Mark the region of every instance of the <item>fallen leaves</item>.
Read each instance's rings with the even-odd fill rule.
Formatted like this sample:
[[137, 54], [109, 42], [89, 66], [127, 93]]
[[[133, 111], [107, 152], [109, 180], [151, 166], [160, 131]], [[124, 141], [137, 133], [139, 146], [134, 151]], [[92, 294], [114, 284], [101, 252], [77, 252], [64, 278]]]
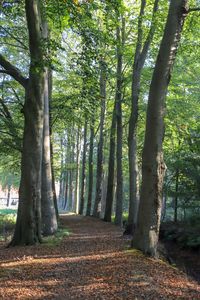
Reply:
[[123, 300], [158, 299], [200, 299], [200, 288], [196, 282], [188, 279], [185, 274], [158, 260], [153, 260], [146, 257], [139, 251], [132, 249], [127, 249], [128, 241], [123, 238], [121, 230], [113, 225], [97, 220], [93, 218], [76, 216], [62, 216], [62, 226], [70, 229], [71, 234], [64, 237], [61, 243], [57, 244], [53, 247], [46, 244], [29, 247], [19, 247], [6, 249], [1, 246], [0, 251], [0, 299], [87, 299]]

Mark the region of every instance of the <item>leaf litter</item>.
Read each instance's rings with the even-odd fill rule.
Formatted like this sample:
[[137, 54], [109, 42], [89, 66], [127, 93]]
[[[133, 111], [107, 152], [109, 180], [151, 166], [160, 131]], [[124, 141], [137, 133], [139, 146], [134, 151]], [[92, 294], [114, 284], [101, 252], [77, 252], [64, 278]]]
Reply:
[[191, 279], [184, 273], [162, 261], [153, 259], [146, 257], [139, 251], [129, 248], [130, 241], [123, 237], [122, 230], [116, 226], [91, 217], [85, 217], [73, 215], [67, 215], [61, 217], [62, 228], [69, 229], [70, 234], [64, 236], [62, 240], [54, 245], [46, 243], [39, 245], [28, 247], [23, 247], [5, 248], [5, 244], [0, 243], [0, 299], [64, 299], [68, 300], [73, 299], [98, 300], [137, 300], [144, 299], [148, 300], [171, 299], [200, 299], [200, 287], [197, 282]]

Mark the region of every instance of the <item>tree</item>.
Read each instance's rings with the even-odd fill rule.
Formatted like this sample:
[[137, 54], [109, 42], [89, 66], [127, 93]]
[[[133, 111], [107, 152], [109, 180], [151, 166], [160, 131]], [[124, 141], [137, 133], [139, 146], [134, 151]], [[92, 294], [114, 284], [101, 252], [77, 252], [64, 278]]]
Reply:
[[94, 116], [93, 116], [91, 121], [90, 132], [90, 144], [89, 155], [88, 166], [89, 170], [88, 181], [88, 197], [87, 204], [86, 215], [89, 216], [90, 216], [91, 212], [92, 200], [93, 182], [93, 160], [94, 136]]
[[100, 124], [100, 129], [98, 147], [97, 154], [97, 158], [96, 187], [96, 192], [94, 206], [93, 212], [93, 216], [98, 217], [99, 217], [99, 205], [101, 201], [102, 197], [102, 188], [103, 168], [103, 155], [104, 135], [104, 125], [105, 119], [106, 99], [106, 64], [103, 58], [101, 58], [100, 61], [100, 97], [101, 103]]
[[[40, 5], [38, 1], [34, 0], [25, 2], [25, 8], [29, 38], [30, 60], [29, 77], [27, 80], [20, 72], [20, 71], [11, 64], [2, 55], [0, 58], [0, 62], [6, 73], [10, 75], [22, 85], [25, 89], [25, 101], [23, 111], [25, 119], [23, 140], [23, 144], [21, 166], [21, 177], [19, 193], [19, 205], [17, 219], [14, 235], [10, 245], [29, 244], [33, 244], [41, 240], [41, 168], [42, 160], [44, 109], [44, 102], [45, 96], [48, 102], [48, 75], [45, 69], [45, 54], [44, 47], [42, 47], [43, 35], [45, 31], [44, 23], [41, 17], [44, 17], [44, 13], [41, 15]], [[55, 227], [51, 229], [51, 233], [58, 227], [55, 219]], [[47, 106], [46, 111], [47, 121], [48, 117]], [[48, 131], [47, 138], [49, 135], [49, 127]], [[50, 151], [49, 153], [49, 161], [50, 159]], [[49, 185], [51, 188], [51, 181]], [[47, 218], [49, 221], [49, 214]], [[50, 167], [50, 163], [47, 165]]]
[[[57, 219], [54, 201], [52, 179], [52, 169], [51, 158], [50, 135], [50, 131], [49, 102], [51, 94], [52, 85], [50, 81], [51, 69], [47, 66], [42, 66], [45, 68], [44, 87], [44, 113], [43, 136], [43, 143], [42, 166], [42, 170], [41, 193], [41, 204], [42, 226], [42, 231], [43, 235], [49, 235], [54, 234], [57, 230]], [[43, 27], [42, 35], [43, 41], [48, 41], [49, 37], [49, 32], [48, 25], [46, 19], [42, 23], [42, 29]], [[44, 10], [43, 13], [44, 16]]]
[[57, 219], [57, 222], [59, 218], [58, 205], [56, 191], [55, 179], [54, 166], [53, 144], [52, 131], [52, 111], [51, 107], [52, 103], [52, 70], [48, 69], [48, 79], [49, 95], [49, 126], [50, 144], [50, 158], [51, 166], [52, 184], [52, 189], [54, 206]]
[[107, 187], [106, 198], [106, 203], [105, 210], [104, 221], [109, 222], [111, 222], [112, 209], [113, 201], [114, 181], [114, 176], [115, 156], [115, 150], [116, 126], [116, 114], [115, 105], [116, 105], [114, 102], [114, 107], [112, 115], [112, 120], [110, 132], [110, 143], [109, 156], [108, 175]]
[[43, 235], [49, 235], [54, 234], [57, 230], [57, 219], [56, 215], [54, 198], [53, 194], [52, 175], [51, 153], [50, 152], [50, 140], [49, 117], [49, 97], [48, 92], [49, 94], [48, 83], [48, 69], [46, 68], [45, 80], [44, 101], [44, 113], [43, 136], [43, 150], [42, 165], [41, 200], [42, 225], [42, 231]]
[[116, 94], [115, 98], [116, 104], [115, 108], [116, 110], [116, 116], [117, 138], [116, 154], [117, 168], [117, 176], [116, 199], [116, 203], [115, 224], [122, 226], [123, 194], [123, 181], [122, 158], [122, 148], [123, 138], [122, 115], [122, 99], [123, 77], [122, 71], [123, 63], [123, 55], [125, 40], [125, 19], [123, 15], [120, 15], [120, 11], [117, 11], [117, 21], [121, 23], [121, 26], [117, 26], [116, 34], [117, 48], [117, 63], [116, 86]]
[[[15, 1], [3, 1], [3, 22], [0, 28], [2, 53], [0, 57], [1, 66], [0, 99], [0, 167], [4, 174], [8, 171], [19, 173], [20, 165], [20, 156], [23, 150], [23, 163], [30, 171], [23, 166], [21, 190], [30, 188], [25, 196], [23, 214], [29, 214], [35, 223], [39, 219], [40, 226], [34, 225], [44, 234], [48, 230], [53, 233], [54, 223], [46, 218], [54, 216], [56, 200], [55, 190], [50, 183], [53, 177], [60, 183], [60, 208], [86, 213], [86, 200], [88, 196], [88, 215], [93, 207], [92, 214], [96, 217], [102, 217], [109, 222], [115, 207], [116, 223], [121, 226], [123, 213], [129, 211], [128, 224], [131, 232], [136, 223], [139, 198], [140, 179], [147, 104], [148, 108], [147, 128], [143, 156], [143, 177], [140, 215], [136, 232], [141, 239], [141, 245], [148, 240], [149, 235], [157, 236], [163, 175], [158, 176], [158, 171], [162, 174], [162, 150], [167, 166], [167, 174], [164, 184], [164, 191], [166, 203], [166, 220], [172, 220], [175, 212], [177, 222], [183, 218], [187, 219], [199, 210], [199, 125], [199, 64], [196, 58], [200, 55], [199, 48], [199, 22], [193, 13], [187, 20], [167, 98], [168, 113], [165, 118], [166, 130], [166, 138], [162, 149], [162, 115], [168, 83], [166, 79], [170, 73], [175, 55], [173, 50], [170, 58], [170, 44], [176, 48], [178, 41], [167, 41], [167, 46], [160, 49], [151, 86], [148, 105], [148, 93], [160, 41], [162, 35], [170, 1], [131, 1], [127, 0], [105, 1], [59, 1], [59, 5], [53, 1], [34, 1], [41, 11], [41, 17], [36, 18], [40, 28], [35, 45], [35, 33], [30, 32], [33, 41], [30, 56], [24, 6]], [[32, 175], [43, 196], [28, 200], [29, 191], [32, 195], [33, 180], [26, 185], [25, 181], [38, 165], [39, 158], [43, 173], [39, 175], [40, 187], [35, 175]], [[51, 146], [54, 150], [49, 151], [49, 121], [48, 110], [49, 100], [51, 108], [50, 124]], [[45, 138], [39, 146], [41, 133], [35, 124], [43, 118], [42, 136]], [[85, 142], [83, 128], [85, 120], [90, 128], [91, 141], [87, 132]], [[24, 151], [24, 147], [28, 147], [27, 134], [34, 149]], [[24, 146], [22, 144], [24, 113], [25, 117]], [[154, 194], [149, 196], [150, 188], [157, 186]], [[40, 145], [43, 149], [42, 160], [38, 151]], [[37, 137], [29, 134], [37, 129]], [[84, 142], [88, 149], [88, 153], [83, 151]], [[43, 94], [45, 102], [41, 103], [39, 98]], [[26, 160], [32, 155], [32, 161], [27, 164]], [[55, 174], [51, 176], [53, 161]], [[81, 201], [79, 206], [79, 180]], [[179, 25], [175, 24], [172, 35]], [[27, 97], [24, 108], [24, 93]], [[38, 204], [36, 211], [33, 202]], [[52, 188], [54, 192], [54, 206], [53, 202]], [[28, 65], [31, 57], [32, 66]], [[166, 67], [166, 74], [161, 73]], [[32, 21], [34, 16], [28, 16]], [[92, 189], [92, 183], [97, 185]], [[152, 172], [147, 174], [151, 167]], [[166, 54], [160, 59], [162, 53]], [[36, 111], [41, 107], [41, 112]]]
[[87, 143], [87, 121], [85, 121], [84, 130], [84, 137], [83, 146], [82, 163], [82, 171], [81, 188], [80, 205], [79, 210], [79, 214], [83, 215], [85, 200], [85, 189], [86, 173], [86, 161]]
[[[119, 0], [119, 7], [114, 5], [114, 12], [116, 16], [115, 24], [116, 30], [116, 57], [117, 61], [116, 74], [116, 84], [114, 105], [113, 109], [111, 126], [110, 133], [110, 146], [108, 168], [108, 178], [106, 200], [105, 212], [104, 221], [110, 222], [111, 220], [113, 200], [114, 184], [114, 178], [115, 156], [115, 147], [116, 149], [116, 153], [117, 161], [116, 159], [117, 175], [116, 200], [116, 205], [115, 224], [120, 225], [122, 224], [122, 214], [123, 192], [123, 185], [122, 162], [122, 104], [122, 99], [123, 77], [122, 71], [123, 63], [123, 53], [125, 41], [125, 20], [121, 13], [123, 3]], [[117, 138], [117, 146], [116, 143], [116, 136]]]
[[165, 166], [163, 158], [162, 147], [164, 135], [164, 109], [167, 90], [170, 80], [172, 69], [174, 63], [179, 42], [184, 21], [188, 11], [188, 0], [177, 0], [170, 3], [169, 11], [165, 28], [156, 62], [150, 87], [147, 114], [146, 128], [142, 159], [142, 181], [140, 205], [139, 206], [138, 221], [135, 233], [132, 242], [132, 246], [152, 256], [156, 255], [161, 213], [162, 195], [163, 180], [165, 171]]
[[42, 63], [44, 59], [41, 44], [41, 30], [42, 26], [40, 16], [40, 6], [38, 0], [32, 0], [30, 1], [25, 1], [26, 14], [29, 36], [30, 57], [31, 59], [28, 82], [23, 80], [25, 84], [26, 92], [24, 108], [25, 123], [24, 128], [23, 144], [21, 168], [21, 179], [19, 193], [19, 204], [17, 217], [17, 221], [13, 238], [10, 245], [30, 244], [34, 244], [41, 241], [41, 212], [40, 208], [41, 194], [41, 174], [42, 152], [42, 146], [44, 102], [44, 83], [45, 71]]
[[155, 16], [158, 8], [158, 4], [159, 0], [155, 0], [153, 10], [151, 25], [148, 34], [143, 45], [144, 34], [142, 25], [143, 23], [145, 9], [146, 5], [146, 1], [141, 0], [141, 5], [140, 12], [138, 20], [138, 33], [137, 40], [134, 57], [133, 69], [132, 73], [131, 102], [131, 113], [129, 121], [129, 131], [128, 135], [129, 157], [129, 209], [127, 229], [129, 233], [132, 233], [136, 224], [137, 220], [137, 216], [139, 201], [139, 182], [138, 173], [137, 150], [137, 134], [138, 112], [138, 104], [140, 91], [141, 81], [141, 75], [151, 42], [153, 38], [156, 26], [155, 25]]
[[78, 215], [79, 203], [79, 193], [80, 177], [79, 179], [80, 175], [80, 151], [81, 153], [80, 144], [80, 129], [78, 126], [77, 130], [76, 147], [76, 178], [75, 195], [75, 211]]

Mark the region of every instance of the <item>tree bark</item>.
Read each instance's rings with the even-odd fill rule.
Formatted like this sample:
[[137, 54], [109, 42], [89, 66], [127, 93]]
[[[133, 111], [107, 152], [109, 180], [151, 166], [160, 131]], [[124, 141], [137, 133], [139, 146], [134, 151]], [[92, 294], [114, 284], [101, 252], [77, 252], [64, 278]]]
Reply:
[[56, 191], [55, 179], [54, 168], [53, 151], [53, 144], [52, 127], [52, 111], [51, 107], [52, 99], [52, 70], [49, 69], [49, 76], [48, 80], [49, 84], [49, 122], [50, 140], [50, 157], [51, 163], [52, 181], [52, 187], [54, 206], [55, 207], [57, 222], [59, 218], [58, 205]]
[[11, 189], [12, 185], [10, 184], [8, 184], [8, 191], [7, 198], [7, 202], [6, 206], [9, 207], [10, 203], [10, 199]]
[[116, 94], [115, 98], [116, 98], [116, 113], [117, 135], [117, 147], [116, 151], [117, 167], [117, 176], [116, 199], [116, 203], [115, 220], [115, 224], [121, 226], [122, 224], [123, 197], [123, 181], [122, 158], [122, 147], [123, 139], [122, 116], [122, 91], [123, 77], [122, 73], [123, 59], [123, 51], [125, 40], [124, 42], [125, 30], [125, 20], [122, 16], [122, 25], [117, 27], [117, 75]]
[[77, 135], [76, 152], [76, 178], [75, 195], [75, 211], [77, 215], [79, 211], [79, 203], [80, 199], [79, 194], [80, 176], [80, 151], [81, 153], [80, 144], [80, 128], [78, 127], [77, 131]]
[[68, 207], [69, 211], [72, 211], [73, 199], [73, 172], [71, 168], [69, 171], [69, 194], [68, 203]]
[[71, 211], [74, 211], [75, 207], [75, 166], [74, 168], [75, 164], [75, 135], [74, 128], [71, 133], [72, 134], [71, 137], [71, 162], [72, 166], [71, 171]]
[[161, 212], [161, 222], [164, 222], [166, 215], [167, 205], [168, 193], [167, 188], [164, 193], [163, 198]]
[[65, 160], [66, 158], [64, 156], [63, 142], [63, 138], [61, 138], [60, 143], [61, 159], [61, 163], [60, 167], [61, 167], [60, 173], [59, 184], [59, 206], [61, 207], [63, 206], [65, 191], [65, 177], [64, 170]]
[[155, 14], [158, 8], [158, 4], [159, 0], [155, 0], [153, 10], [151, 26], [147, 37], [143, 45], [142, 41], [143, 37], [143, 31], [142, 26], [145, 8], [146, 6], [146, 1], [142, 0], [141, 5], [140, 12], [138, 20], [138, 34], [133, 66], [132, 79], [131, 112], [129, 123], [128, 145], [129, 163], [129, 207], [128, 222], [127, 227], [128, 233], [132, 234], [136, 225], [137, 221], [138, 208], [139, 204], [139, 182], [137, 154], [137, 134], [138, 112], [138, 103], [140, 91], [141, 78], [141, 74], [147, 55], [150, 45], [154, 35], [155, 29], [154, 18], [155, 20]]
[[51, 138], [51, 132], [50, 135], [50, 148], [51, 162], [52, 178], [52, 187], [53, 195], [54, 207], [56, 212], [57, 222], [59, 218], [59, 216], [58, 205], [56, 191], [55, 178], [54, 169], [53, 154], [53, 146]]
[[84, 210], [85, 196], [85, 189], [86, 171], [86, 161], [87, 143], [87, 121], [85, 121], [84, 132], [84, 142], [83, 146], [82, 163], [82, 171], [81, 188], [81, 194], [80, 203], [79, 214], [81, 214], [82, 215]]
[[[104, 221], [109, 222], [111, 222], [112, 209], [113, 201], [114, 181], [114, 173], [115, 161], [115, 157], [116, 129], [116, 108], [115, 110], [116, 103], [114, 103], [114, 105], [112, 117], [112, 121], [110, 135], [110, 144], [109, 157], [108, 176], [107, 190], [106, 197], [106, 203], [105, 212]], [[98, 213], [100, 213], [100, 208], [98, 208]]]
[[73, 177], [74, 169], [73, 171], [74, 159], [74, 152], [73, 137], [73, 133], [72, 128], [69, 133], [69, 142], [68, 146], [69, 150], [69, 163], [70, 167], [68, 172], [69, 174], [69, 189], [68, 206], [68, 210], [71, 211], [72, 211], [73, 203]]
[[101, 106], [100, 127], [99, 141], [98, 145], [97, 156], [97, 162], [96, 183], [96, 191], [94, 207], [93, 212], [93, 216], [95, 217], [99, 217], [99, 213], [98, 208], [101, 201], [102, 195], [102, 188], [103, 168], [103, 155], [104, 135], [104, 126], [105, 114], [106, 94], [106, 69], [105, 62], [101, 58], [100, 65], [101, 72], [100, 77], [100, 88]]
[[166, 94], [171, 75], [172, 69], [174, 63], [179, 42], [184, 21], [188, 8], [187, 9], [188, 0], [178, 0], [176, 1], [171, 1], [168, 15], [163, 37], [161, 43], [150, 87], [149, 98], [147, 112], [145, 139], [142, 158], [142, 181], [140, 205], [139, 206], [138, 221], [134, 236], [133, 235], [132, 246], [143, 251], [143, 252], [152, 256], [156, 256], [157, 247], [160, 223], [160, 219], [162, 202], [162, 193], [163, 181], [165, 170], [165, 165], [163, 160], [162, 147], [164, 135], [164, 111]]
[[[58, 225], [57, 224], [57, 220], [55, 208], [54, 203], [52, 185], [52, 175], [51, 162], [50, 143], [50, 139], [49, 116], [49, 72], [46, 66], [45, 78], [44, 97], [44, 114], [43, 137], [43, 148], [42, 171], [42, 178], [41, 201], [42, 223], [42, 232], [44, 236], [53, 235], [57, 230]], [[43, 26], [44, 27], [48, 26], [45, 23]], [[44, 29], [45, 31], [48, 29]]]
[[19, 203], [16, 226], [13, 238], [10, 245], [27, 245], [34, 244], [41, 241], [41, 174], [42, 156], [43, 134], [44, 93], [44, 84], [45, 72], [43, 64], [43, 53], [41, 45], [41, 25], [40, 8], [39, 1], [35, 0], [26, 0], [25, 3], [26, 17], [28, 26], [29, 40], [30, 56], [31, 60], [29, 72], [29, 79], [28, 84], [26, 87], [25, 95], [24, 114], [25, 118], [21, 167], [21, 178], [19, 192]]
[[[66, 139], [65, 149], [63, 149], [63, 162], [64, 160], [63, 169], [63, 173], [62, 177], [63, 185], [63, 190], [64, 188], [63, 195], [62, 207], [64, 210], [68, 210], [69, 191], [69, 171], [70, 153], [70, 142], [69, 131], [68, 131]], [[65, 155], [65, 160], [64, 158]]]
[[67, 210], [68, 205], [69, 193], [69, 174], [68, 170], [66, 170], [65, 179], [65, 193], [64, 198], [63, 209], [66, 210]]
[[91, 212], [92, 200], [93, 182], [93, 157], [94, 139], [94, 117], [93, 120], [90, 122], [92, 123], [90, 129], [90, 143], [89, 158], [88, 163], [89, 167], [89, 171], [88, 188], [88, 197], [87, 206], [86, 215], [89, 216], [90, 216]]
[[101, 212], [100, 217], [103, 219], [105, 215], [106, 199], [107, 188], [107, 184], [108, 178], [106, 170], [103, 175], [102, 184], [102, 190], [101, 205]]

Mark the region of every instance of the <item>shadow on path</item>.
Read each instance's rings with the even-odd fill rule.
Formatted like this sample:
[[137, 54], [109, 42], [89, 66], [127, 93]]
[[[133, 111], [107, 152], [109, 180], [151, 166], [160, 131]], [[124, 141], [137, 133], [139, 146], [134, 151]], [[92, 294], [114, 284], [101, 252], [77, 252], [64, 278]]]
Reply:
[[62, 226], [68, 228], [70, 232], [69, 236], [64, 238], [60, 245], [55, 247], [49, 247], [46, 245], [40, 245], [32, 247], [0, 248], [0, 261], [1, 265], [0, 274], [0, 299], [83, 299], [87, 300], [100, 299], [104, 300], [139, 299], [200, 299], [200, 288], [195, 281], [190, 281], [183, 273], [163, 262], [144, 257], [139, 251], [133, 250], [128, 250], [127, 244], [127, 240], [123, 238], [122, 230], [116, 226], [91, 217], [84, 217], [73, 215], [60, 217]]

